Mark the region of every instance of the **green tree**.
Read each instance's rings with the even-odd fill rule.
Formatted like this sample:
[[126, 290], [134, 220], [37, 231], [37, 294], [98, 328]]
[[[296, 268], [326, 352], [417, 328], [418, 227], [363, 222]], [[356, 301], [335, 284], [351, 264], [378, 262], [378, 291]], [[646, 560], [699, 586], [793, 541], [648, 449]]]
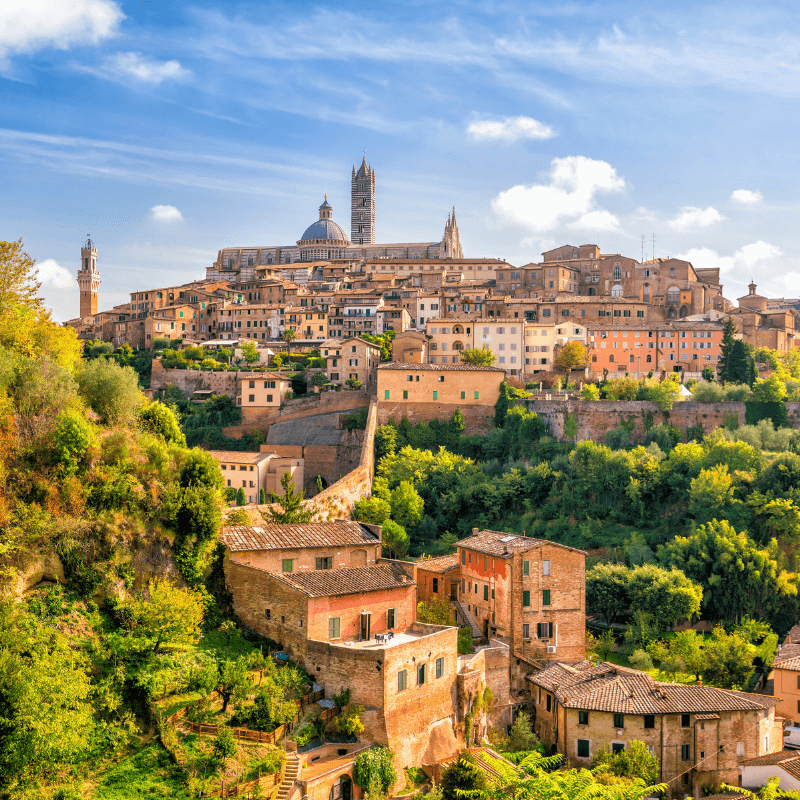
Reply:
[[167, 579], [152, 579], [148, 585], [147, 596], [141, 594], [132, 600], [129, 605], [134, 624], [133, 632], [135, 636], [149, 639], [154, 643], [152, 651], [156, 654], [163, 643], [196, 643], [199, 639], [204, 613], [202, 602], [194, 592], [179, 587]]
[[253, 364], [258, 362], [260, 358], [256, 344], [250, 341], [246, 341], [241, 344], [240, 347], [244, 361], [248, 364]]
[[[294, 481], [290, 473], [286, 472], [281, 476], [281, 483], [284, 493], [280, 496], [271, 491], [269, 502], [273, 507], [260, 511], [265, 522], [277, 524], [301, 524], [310, 522], [313, 516], [313, 510], [307, 507], [303, 490], [296, 491]], [[274, 506], [278, 506], [277, 510]]]
[[322, 372], [316, 372], [311, 378], [310, 382], [312, 386], [319, 387], [325, 386], [330, 383], [330, 381], [326, 373]]
[[566, 374], [568, 384], [572, 370], [579, 369], [586, 367], [589, 362], [588, 352], [585, 346], [579, 341], [570, 341], [560, 348], [559, 352], [555, 360], [554, 366], [558, 369], [563, 370]]
[[786, 398], [787, 392], [785, 383], [780, 379], [778, 375], [774, 373], [765, 379], [756, 378], [752, 388], [753, 389], [752, 400], [759, 402], [778, 402], [782, 401]]
[[742, 340], [736, 339], [733, 344], [726, 364], [727, 378], [725, 382], [729, 382], [737, 384], [745, 384], [752, 387], [756, 377], [756, 369], [752, 346]]
[[449, 602], [445, 600], [437, 598], [433, 598], [428, 601], [419, 601], [417, 604], [417, 621], [425, 623], [439, 625], [451, 625], [451, 611]]
[[783, 800], [783, 798], [791, 798], [791, 800], [800, 800], [800, 792], [789, 790], [785, 790], [780, 787], [780, 778], [776, 777], [772, 777], [767, 779], [766, 783], [762, 786], [759, 792], [754, 792], [738, 786], [734, 786], [723, 783], [720, 786], [720, 792], [742, 795], [750, 800]]
[[116, 362], [105, 359], [97, 359], [83, 363], [76, 376], [80, 393], [89, 406], [99, 415], [105, 425], [129, 425], [133, 423], [139, 410], [142, 400], [137, 374], [130, 366], [119, 366]]
[[424, 509], [424, 501], [410, 481], [401, 481], [397, 487], [391, 492], [391, 500], [392, 516], [394, 520], [405, 528], [412, 527], [418, 524], [422, 517]]
[[581, 399], [585, 401], [599, 401], [600, 395], [599, 387], [595, 384], [591, 383], [583, 386], [580, 392]]
[[725, 509], [730, 505], [733, 499], [733, 492], [732, 479], [726, 464], [718, 464], [702, 471], [698, 476], [691, 481], [689, 493], [689, 510], [695, 517], [704, 522], [717, 517], [723, 517]]
[[613, 753], [607, 748], [596, 758], [595, 766], [604, 768], [607, 772], [619, 778], [634, 779], [641, 779], [647, 784], [654, 784], [658, 777], [660, 764], [657, 757], [649, 752], [647, 745], [640, 741], [634, 740], [629, 742], [628, 746], [619, 752]]
[[288, 343], [295, 341], [296, 337], [295, 331], [291, 329], [287, 329], [282, 333], [282, 338]]
[[195, 448], [187, 453], [181, 465], [179, 480], [181, 486], [187, 488], [207, 487], [219, 490], [224, 489], [224, 480], [217, 460], [208, 452]]
[[182, 447], [186, 447], [186, 439], [180, 427], [180, 423], [173, 409], [157, 400], [153, 400], [142, 407], [139, 417], [141, 427], [161, 437], [168, 443], [174, 443]]
[[244, 506], [247, 502], [244, 491], [242, 487], [238, 487], [236, 490], [236, 504], [239, 506]]
[[606, 563], [597, 565], [586, 572], [586, 604], [588, 612], [602, 615], [607, 624], [630, 607], [630, 599], [628, 593], [629, 571], [623, 564], [617, 564]]
[[732, 317], [729, 316], [724, 323], [722, 340], [720, 346], [720, 355], [718, 360], [717, 369], [721, 383], [731, 382], [730, 372], [731, 354], [736, 338], [737, 329]]
[[353, 780], [363, 791], [376, 791], [386, 796], [391, 786], [397, 781], [397, 775], [393, 765], [394, 753], [386, 747], [376, 746], [358, 754], [353, 765]]
[[205, 486], [185, 488], [182, 493], [179, 506], [175, 515], [175, 526], [181, 541], [185, 542], [195, 540], [201, 542], [207, 542], [218, 536], [222, 521], [221, 510], [221, 496], [218, 490]]
[[375, 433], [375, 460], [377, 464], [386, 454], [394, 454], [397, 448], [397, 430], [394, 425], [388, 424], [377, 427]]
[[653, 616], [659, 628], [663, 629], [682, 619], [689, 619], [700, 612], [702, 597], [702, 586], [691, 580], [681, 571], [677, 569], [668, 570], [651, 563], [630, 569], [628, 578], [627, 591], [632, 608], [641, 609]]
[[364, 498], [355, 502], [353, 510], [353, 518], [358, 521], [379, 525], [383, 525], [391, 516], [391, 505], [389, 501], [378, 497], [373, 496], [371, 499]]
[[756, 648], [737, 631], [728, 634], [720, 624], [714, 630], [705, 645], [706, 661], [703, 672], [704, 679], [711, 685], [727, 689], [741, 689], [754, 671], [753, 661], [756, 654]]
[[408, 552], [410, 541], [404, 527], [391, 520], [387, 520], [383, 523], [382, 536], [382, 546], [383, 550], [388, 557], [396, 559], [403, 558]]
[[262, 488], [259, 488], [259, 501], [258, 501], [260, 505], [265, 505], [266, 503], [266, 493], [264, 487], [260, 487]]
[[512, 725], [507, 739], [505, 743], [504, 749], [510, 752], [521, 752], [534, 750], [540, 742], [532, 727], [530, 716], [524, 712], [520, 712]]
[[675, 657], [680, 659], [688, 672], [695, 675], [695, 678], [698, 682], [705, 669], [708, 657], [704, 644], [704, 637], [692, 629], [677, 632], [669, 643], [670, 653]]
[[243, 656], [235, 660], [228, 659], [218, 662], [217, 669], [217, 683], [215, 690], [223, 701], [222, 712], [225, 713], [231, 700], [238, 702], [246, 698], [252, 687], [252, 680], [247, 669], [247, 658]]
[[72, 474], [76, 472], [94, 438], [91, 427], [83, 415], [65, 412], [59, 418], [54, 435], [54, 454], [57, 462], [66, 474]]
[[460, 351], [459, 356], [461, 362], [467, 364], [475, 366], [492, 366], [496, 357], [488, 346], [484, 345], [481, 349], [474, 348], [470, 348]]
[[446, 768], [441, 779], [441, 787], [444, 800], [461, 800], [465, 797], [476, 796], [472, 793], [478, 793], [485, 789], [487, 785], [486, 775], [478, 765], [474, 757], [467, 752], [462, 751], [455, 763]]
[[229, 758], [233, 757], [236, 753], [238, 749], [238, 744], [230, 728], [220, 726], [214, 740], [213, 749], [214, 757], [219, 763], [223, 763]]

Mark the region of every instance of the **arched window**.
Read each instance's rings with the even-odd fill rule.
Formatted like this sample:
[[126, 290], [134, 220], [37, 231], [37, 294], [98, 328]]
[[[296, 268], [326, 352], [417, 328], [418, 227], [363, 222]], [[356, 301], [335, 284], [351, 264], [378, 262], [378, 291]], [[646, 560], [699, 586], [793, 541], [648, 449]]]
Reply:
[[452, 346], [452, 349], [456, 351], [460, 351], [464, 349], [463, 343], [459, 341], [455, 341]]
[[612, 286], [611, 293], [612, 298], [617, 298], [622, 297], [623, 293], [623, 288], [620, 284], [616, 284]]
[[680, 299], [680, 291], [679, 287], [675, 286], [671, 286], [668, 290], [667, 295], [667, 303], [678, 303]]
[[611, 354], [609, 356], [609, 361], [610, 363], [614, 363], [614, 356], [615, 355]]
[[669, 308], [668, 313], [668, 319], [673, 319], [677, 316], [676, 312], [674, 308]]
[[453, 329], [453, 333], [456, 334], [463, 334], [463, 330], [462, 326], [458, 325], [455, 325]]
[[596, 293], [596, 289], [593, 287], [589, 287], [587, 292], [588, 296], [594, 296], [598, 293]]
[[688, 316], [688, 310], [686, 306], [682, 306], [679, 313], [680, 318], [684, 318], [684, 317]]
[[652, 357], [649, 353], [646, 357], [646, 361], [647, 363], [651, 363], [652, 361]]

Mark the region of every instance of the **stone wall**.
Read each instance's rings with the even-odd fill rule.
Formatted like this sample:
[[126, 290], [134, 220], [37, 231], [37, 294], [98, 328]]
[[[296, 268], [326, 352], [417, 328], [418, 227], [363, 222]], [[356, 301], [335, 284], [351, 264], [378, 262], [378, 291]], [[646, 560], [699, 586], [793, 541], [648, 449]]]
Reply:
[[402, 418], [406, 417], [414, 424], [421, 422], [428, 422], [434, 419], [445, 421], [451, 417], [457, 408], [461, 409], [465, 425], [465, 434], [471, 435], [484, 433], [492, 427], [494, 414], [494, 405], [464, 405], [433, 402], [398, 402], [378, 400], [378, 425], [385, 425], [392, 418], [398, 425]]
[[[702, 403], [687, 401], [677, 402], [670, 411], [662, 411], [657, 403], [645, 401], [587, 401], [571, 400], [527, 400], [527, 409], [541, 417], [550, 427], [550, 435], [559, 439], [566, 438], [564, 429], [568, 416], [573, 417], [577, 425], [576, 441], [589, 439], [602, 443], [608, 431], [618, 427], [624, 421], [634, 420], [633, 441], [641, 441], [645, 434], [645, 422], [656, 424], [667, 422], [683, 432], [685, 441], [687, 428], [701, 425], [707, 434], [724, 424], [727, 415], [733, 414], [740, 425], [745, 425], [745, 404], [741, 402]], [[797, 407], [800, 412], [800, 404], [786, 404]]]
[[242, 408], [242, 426], [254, 426], [258, 429], [259, 424], [269, 424], [281, 420], [300, 418], [322, 413], [328, 413], [339, 410], [344, 411], [349, 411], [368, 406], [372, 397], [366, 389], [359, 390], [344, 390], [337, 392], [326, 392], [293, 399], [285, 402], [282, 408]]
[[183, 369], [164, 369], [161, 359], [155, 359], [152, 364], [150, 388], [154, 392], [162, 391], [169, 383], [181, 389], [187, 396], [191, 396], [195, 391], [210, 391], [216, 394], [224, 394], [235, 400], [238, 390], [238, 378], [252, 373], [252, 371], [206, 371]]
[[458, 697], [459, 719], [461, 723], [474, 700], [477, 692], [489, 687], [492, 693], [492, 703], [490, 708], [486, 709], [479, 720], [478, 741], [482, 741], [484, 731], [496, 729], [501, 732], [512, 723], [509, 674], [510, 664], [510, 652], [508, 646], [493, 639], [491, 646], [481, 648], [473, 655], [460, 658], [458, 681]]

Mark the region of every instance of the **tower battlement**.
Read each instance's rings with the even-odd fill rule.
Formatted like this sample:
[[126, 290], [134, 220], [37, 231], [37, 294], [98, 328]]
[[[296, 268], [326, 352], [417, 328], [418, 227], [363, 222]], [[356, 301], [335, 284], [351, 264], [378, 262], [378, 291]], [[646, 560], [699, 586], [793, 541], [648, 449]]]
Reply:
[[81, 249], [81, 265], [77, 274], [77, 280], [80, 292], [80, 318], [98, 314], [98, 293], [101, 280], [97, 267], [97, 251], [90, 237], [87, 234], [87, 241]]

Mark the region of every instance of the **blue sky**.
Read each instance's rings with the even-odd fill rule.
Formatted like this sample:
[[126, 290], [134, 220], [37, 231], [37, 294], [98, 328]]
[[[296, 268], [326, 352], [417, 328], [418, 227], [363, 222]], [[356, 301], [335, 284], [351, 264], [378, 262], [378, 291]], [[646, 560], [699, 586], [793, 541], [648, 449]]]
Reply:
[[598, 241], [602, 250], [640, 257], [645, 234], [645, 255], [667, 256], [685, 256], [698, 266], [721, 266], [726, 297], [739, 297], [752, 277], [767, 296], [800, 295], [800, 153], [797, 146], [800, 46], [794, 3], [556, 2], [236, 3], [87, 0], [5, 0], [0, 5], [0, 205], [0, 239], [22, 238], [42, 269], [44, 297], [62, 321], [78, 314], [75, 279], [81, 242], [90, 231], [99, 251], [102, 308], [126, 301], [130, 291], [201, 278], [221, 247], [294, 243], [315, 216], [326, 191], [338, 222], [349, 231], [349, 176], [364, 150], [377, 173], [377, 237], [380, 242], [439, 240], [450, 207], [455, 205], [466, 256], [501, 256], [518, 265], [539, 259], [541, 251], [558, 244]]

